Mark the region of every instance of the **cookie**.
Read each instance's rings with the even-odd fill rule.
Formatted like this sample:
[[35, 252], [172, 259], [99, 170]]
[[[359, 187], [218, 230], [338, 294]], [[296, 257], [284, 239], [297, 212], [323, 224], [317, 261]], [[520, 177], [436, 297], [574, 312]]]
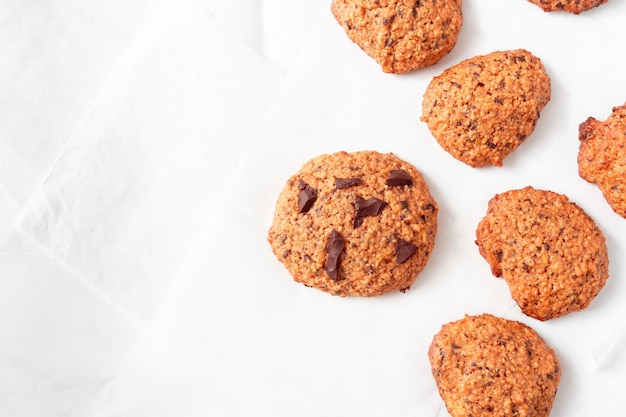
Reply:
[[542, 110], [552, 97], [550, 79], [539, 59], [525, 49], [492, 52], [487, 55], [473, 57], [447, 69], [440, 75], [433, 78], [427, 88], [423, 98], [421, 120], [427, 123], [429, 129], [442, 148], [459, 160], [473, 167], [481, 167], [489, 165], [501, 166], [503, 159], [511, 153], [533, 132]]
[[468, 316], [461, 320], [444, 325], [434, 337], [428, 352], [432, 371], [439, 393], [452, 417], [500, 417], [511, 416], [546, 417], [550, 414], [560, 380], [561, 370], [557, 355], [533, 329], [521, 323], [484, 314], [477, 316]]
[[413, 1], [391, 0], [333, 0], [331, 6], [332, 13], [337, 21], [344, 29], [348, 37], [379, 64], [385, 73], [405, 73], [435, 64], [443, 57], [450, 52], [456, 43], [462, 24], [462, 13], [461, 0], [420, 0]]
[[297, 282], [338, 296], [376, 296], [393, 291], [404, 291], [408, 289], [425, 266], [433, 249], [437, 227], [437, 206], [422, 175], [415, 167], [392, 154], [382, 154], [374, 151], [353, 152], [341, 152], [316, 157], [304, 164], [298, 172], [289, 178], [277, 200], [273, 222], [268, 233], [268, 240], [275, 255]]
[[601, 122], [591, 117], [579, 126], [579, 137], [580, 143], [578, 157], [578, 165], [580, 177], [591, 183], [597, 183], [604, 197], [612, 209], [619, 215], [626, 218], [626, 104], [612, 109], [612, 113], [606, 121]]
[[544, 12], [559, 11], [565, 11], [576, 14], [586, 11], [606, 3], [609, 0], [529, 0], [530, 2], [535, 4], [541, 8]]
[[476, 240], [480, 253], [490, 265], [493, 275], [504, 278], [508, 285], [512, 296], [524, 314], [542, 321], [585, 309], [604, 286], [609, 276], [607, 247], [604, 235], [592, 219], [578, 206], [562, 194], [527, 187], [522, 189], [508, 191], [497, 195], [490, 200], [486, 214], [477, 227]]

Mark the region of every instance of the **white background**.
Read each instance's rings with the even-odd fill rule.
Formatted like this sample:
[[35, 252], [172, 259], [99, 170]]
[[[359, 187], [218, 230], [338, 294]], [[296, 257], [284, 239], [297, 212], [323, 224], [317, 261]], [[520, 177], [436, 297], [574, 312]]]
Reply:
[[[468, 314], [489, 313], [530, 324], [558, 353], [564, 371], [552, 416], [620, 415], [626, 382], [626, 319], [623, 311], [626, 221], [612, 212], [596, 187], [577, 177], [578, 125], [590, 116], [603, 120], [626, 100], [625, 3], [615, 0], [581, 15], [546, 13], [525, 0], [465, 0], [463, 27], [456, 48], [435, 66], [402, 76], [383, 74], [375, 63], [348, 39], [329, 13], [329, 2], [272, 0], [96, 1], [4, 1], [0, 5], [0, 338], [0, 416], [162, 416], [333, 415], [447, 416], [430, 374], [426, 351], [439, 326]], [[422, 171], [440, 208], [437, 241], [429, 263], [410, 291], [371, 299], [334, 297], [294, 283], [265, 243], [275, 200], [286, 179], [309, 159], [321, 153], [368, 149], [393, 152]], [[503, 281], [493, 277], [474, 244], [476, 228], [493, 194], [529, 185], [566, 194], [596, 220], [608, 240], [611, 279], [587, 310], [542, 323], [521, 314]], [[525, 48], [541, 58], [552, 80], [552, 97], [531, 137], [498, 168], [473, 169], [453, 159], [438, 146], [420, 119], [422, 94], [431, 78], [464, 59], [496, 50]]]

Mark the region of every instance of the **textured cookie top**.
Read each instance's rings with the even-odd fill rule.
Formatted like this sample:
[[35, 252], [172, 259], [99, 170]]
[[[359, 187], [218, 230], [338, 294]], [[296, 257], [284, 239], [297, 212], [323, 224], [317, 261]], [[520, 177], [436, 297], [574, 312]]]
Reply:
[[497, 195], [490, 200], [486, 215], [479, 223], [476, 234], [479, 251], [490, 265], [493, 274], [506, 280], [512, 296], [524, 314], [540, 320], [546, 320], [586, 308], [603, 287], [609, 275], [607, 249], [604, 236], [591, 218], [578, 206], [562, 194], [527, 187], [522, 189], [509, 191]]
[[557, 11], [565, 11], [576, 14], [580, 14], [580, 13], [601, 5], [607, 2], [609, 0], [528, 0], [537, 5], [546, 12]]
[[619, 107], [614, 107], [612, 113], [606, 121], [601, 122], [591, 117], [579, 126], [579, 136], [580, 144], [578, 158], [579, 175], [587, 181], [598, 185], [604, 197], [614, 211], [626, 219], [626, 104]]
[[533, 329], [523, 324], [485, 314], [478, 316], [471, 316], [443, 326], [438, 334], [434, 337], [428, 353], [435, 382], [449, 412], [452, 417], [503, 417], [508, 416], [547, 417], [552, 407], [561, 375], [559, 360], [554, 352]]
[[435, 64], [453, 48], [456, 43], [462, 24], [462, 13], [461, 0], [332, 0], [331, 10], [338, 23], [342, 25], [348, 37], [366, 53], [380, 64], [385, 73], [404, 73]]
[[276, 257], [289, 270], [295, 281], [337, 295], [375, 296], [392, 291], [408, 289], [425, 266], [434, 245], [437, 226], [437, 204], [430, 194], [427, 184], [416, 168], [392, 154], [383, 154], [373, 151], [351, 153], [341, 152], [329, 155], [321, 155], [305, 163], [299, 171], [288, 180], [277, 201], [273, 223], [268, 234], [268, 240]]
[[424, 95], [421, 120], [426, 122], [431, 132], [442, 148], [459, 160], [473, 167], [490, 165], [501, 166], [503, 159], [512, 152], [533, 132], [541, 111], [550, 100], [551, 92], [550, 79], [539, 59], [525, 49], [493, 52], [487, 55], [473, 57], [447, 69], [440, 75], [433, 78]]

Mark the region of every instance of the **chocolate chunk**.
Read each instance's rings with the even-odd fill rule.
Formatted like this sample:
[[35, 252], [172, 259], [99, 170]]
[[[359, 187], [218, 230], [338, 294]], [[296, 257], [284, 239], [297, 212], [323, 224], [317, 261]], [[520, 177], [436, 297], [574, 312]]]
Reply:
[[359, 196], [356, 197], [355, 211], [355, 215], [353, 225], [354, 229], [362, 225], [364, 217], [371, 217], [379, 215], [385, 207], [386, 207], [387, 203], [381, 200], [374, 197], [367, 200]]
[[364, 181], [360, 178], [336, 178], [335, 180], [335, 184], [337, 189], [342, 189], [354, 186], [361, 185]]
[[399, 169], [390, 171], [389, 175], [385, 183], [389, 186], [397, 186], [412, 185], [413, 180], [409, 173], [401, 169]]
[[396, 247], [396, 263], [401, 264], [405, 262], [417, 251], [417, 247], [411, 243], [402, 239], [398, 239]]
[[328, 255], [325, 263], [324, 268], [328, 274], [331, 280], [336, 281], [342, 280], [344, 278], [339, 277], [338, 273], [339, 265], [339, 258], [345, 247], [345, 241], [341, 235], [334, 229], [333, 229], [328, 240], [326, 248]]
[[435, 206], [433, 204], [429, 203], [428, 203], [424, 205], [423, 204], [422, 209], [427, 210], [433, 212], [435, 211]]
[[318, 193], [317, 190], [311, 187], [303, 181], [301, 179], [298, 187], [301, 191], [298, 195], [298, 201], [299, 213], [304, 213], [308, 212], [313, 205], [317, 198]]

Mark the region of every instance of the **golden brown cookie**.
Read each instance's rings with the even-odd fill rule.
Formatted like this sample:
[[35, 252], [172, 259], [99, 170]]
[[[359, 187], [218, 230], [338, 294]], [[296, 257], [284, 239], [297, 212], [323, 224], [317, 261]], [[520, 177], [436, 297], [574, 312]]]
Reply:
[[490, 200], [486, 215], [479, 223], [476, 234], [479, 251], [490, 265], [493, 274], [506, 280], [512, 296], [524, 314], [543, 321], [586, 308], [604, 286], [609, 276], [607, 249], [604, 236], [593, 220], [578, 206], [562, 194], [527, 187], [522, 189], [508, 191], [497, 195]]
[[565, 11], [576, 14], [586, 11], [606, 3], [609, 0], [528, 0], [537, 5], [546, 12], [557, 11]]
[[598, 185], [604, 197], [614, 211], [626, 219], [626, 104], [619, 107], [614, 107], [612, 113], [606, 121], [601, 122], [591, 117], [579, 126], [579, 136], [580, 144], [578, 158], [579, 175], [587, 181]]
[[433, 78], [424, 95], [421, 120], [426, 122], [431, 132], [442, 148], [459, 160], [473, 167], [490, 165], [501, 166], [503, 159], [512, 152], [533, 132], [541, 111], [550, 100], [551, 92], [550, 79], [539, 59], [525, 49], [493, 52], [487, 55], [473, 57], [447, 69], [440, 75]]
[[332, 0], [331, 10], [336, 20], [344, 29], [348, 37], [366, 53], [378, 62], [385, 73], [404, 73], [435, 64], [454, 48], [462, 25], [462, 13], [461, 0]]
[[521, 323], [484, 314], [477, 316], [468, 316], [461, 320], [444, 325], [434, 337], [428, 353], [435, 382], [451, 417], [508, 417], [513, 416], [546, 417], [550, 414], [560, 380], [561, 372], [559, 361], [555, 353], [533, 329]]
[[277, 201], [272, 225], [268, 234], [268, 240], [275, 255], [284, 265], [296, 281], [335, 295], [377, 296], [392, 291], [408, 289], [425, 266], [434, 246], [437, 224], [438, 207], [425, 181], [416, 168], [392, 154], [383, 154], [373, 151], [351, 153], [341, 152], [317, 157], [305, 163], [299, 171], [288, 180]]

